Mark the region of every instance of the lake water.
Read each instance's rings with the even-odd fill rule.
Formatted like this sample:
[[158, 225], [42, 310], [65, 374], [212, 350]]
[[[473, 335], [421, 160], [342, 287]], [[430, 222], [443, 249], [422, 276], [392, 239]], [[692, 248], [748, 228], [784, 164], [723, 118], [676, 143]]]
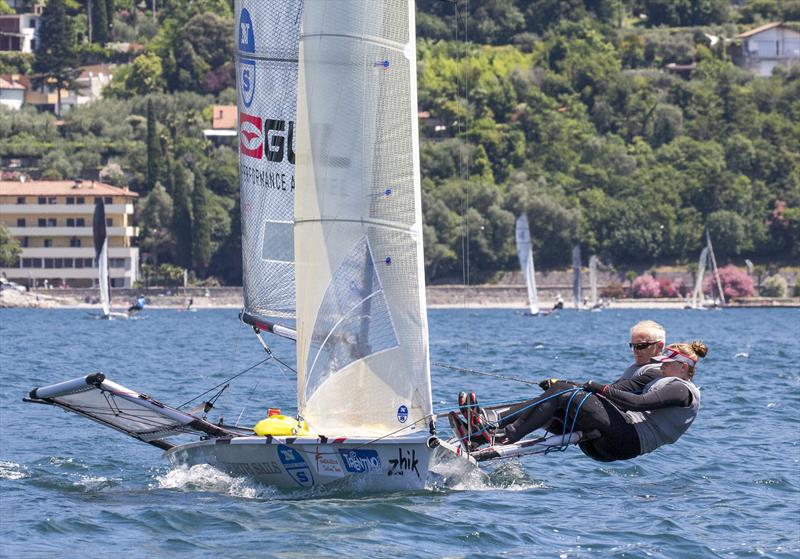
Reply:
[[[146, 309], [143, 320], [113, 321], [89, 320], [86, 311], [5, 309], [0, 312], [0, 552], [2, 557], [515, 557], [800, 557], [800, 311], [796, 309], [728, 309], [720, 311], [608, 310], [598, 313], [566, 311], [554, 317], [526, 317], [509, 310], [430, 310], [431, 360], [521, 378], [615, 379], [629, 362], [628, 328], [639, 319], [652, 318], [667, 326], [669, 341], [704, 339], [711, 349], [695, 377], [703, 392], [702, 410], [689, 432], [677, 443], [631, 461], [606, 464], [594, 462], [576, 450], [502, 462], [487, 477], [412, 493], [361, 495], [321, 490], [282, 492], [205, 468], [171, 469], [159, 450], [59, 409], [21, 402], [31, 388], [102, 370], [115, 381], [177, 406], [265, 357], [250, 330], [238, 322], [236, 310], [204, 310], [194, 313]], [[294, 376], [273, 363], [263, 364], [234, 382], [217, 404], [228, 423], [250, 424], [263, 417], [268, 406], [294, 412]], [[434, 367], [432, 374], [435, 408], [452, 406], [458, 390], [472, 388], [484, 402], [538, 394], [538, 387]], [[269, 338], [278, 357], [293, 363], [293, 345]]]

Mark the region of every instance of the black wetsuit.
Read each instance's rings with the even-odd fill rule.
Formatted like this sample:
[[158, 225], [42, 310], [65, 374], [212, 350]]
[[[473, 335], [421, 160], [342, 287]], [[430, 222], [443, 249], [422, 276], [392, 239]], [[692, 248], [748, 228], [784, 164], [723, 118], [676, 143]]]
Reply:
[[509, 443], [516, 442], [535, 429], [546, 427], [548, 431], [558, 434], [579, 430], [584, 432], [597, 430], [601, 437], [580, 443], [581, 450], [595, 460], [608, 461], [629, 459], [642, 454], [640, 439], [630, 417], [624, 412], [630, 410], [651, 410], [674, 406], [688, 406], [691, 402], [692, 396], [688, 389], [680, 383], [671, 383], [662, 390], [641, 394], [643, 387], [662, 377], [660, 370], [651, 370], [634, 378], [607, 385], [601, 396], [581, 390], [573, 391], [577, 384], [567, 381], [559, 381], [537, 398], [520, 403], [501, 413], [499, 419], [499, 426], [504, 427]]

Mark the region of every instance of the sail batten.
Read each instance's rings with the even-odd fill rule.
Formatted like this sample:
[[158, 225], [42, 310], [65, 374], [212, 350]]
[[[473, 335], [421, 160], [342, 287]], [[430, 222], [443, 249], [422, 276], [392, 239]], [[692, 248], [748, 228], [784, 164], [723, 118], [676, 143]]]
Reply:
[[431, 407], [427, 322], [425, 309], [416, 95], [416, 68], [413, 1], [369, 2], [343, 0], [333, 5], [323, 0], [305, 1], [298, 90], [297, 193], [295, 212], [295, 251], [297, 275], [298, 402], [300, 413], [313, 429], [326, 434], [387, 435], [401, 428], [426, 429]]

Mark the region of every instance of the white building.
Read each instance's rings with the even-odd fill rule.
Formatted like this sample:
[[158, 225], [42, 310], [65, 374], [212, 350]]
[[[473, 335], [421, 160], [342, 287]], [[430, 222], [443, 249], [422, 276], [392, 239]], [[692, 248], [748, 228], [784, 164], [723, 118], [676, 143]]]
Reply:
[[38, 49], [39, 43], [39, 37], [41, 6], [36, 6], [38, 13], [15, 14], [7, 15], [0, 15], [0, 51], [7, 51], [29, 53]]
[[24, 102], [26, 87], [17, 81], [12, 77], [7, 78], [0, 75], [0, 104], [8, 108], [15, 110], [19, 110], [22, 106]]
[[95, 198], [100, 197], [104, 199], [109, 250], [109, 268], [112, 287], [131, 287], [138, 278], [139, 249], [133, 245], [139, 229], [133, 225], [134, 199], [139, 195], [128, 190], [93, 181], [0, 181], [0, 220], [23, 247], [18, 266], [11, 268], [0, 268], [0, 272], [9, 279], [25, 285], [48, 286], [92, 287], [98, 282], [98, 272], [94, 249], [92, 224]]
[[737, 64], [749, 70], [758, 76], [769, 77], [776, 66], [789, 66], [800, 62], [800, 33], [781, 22], [773, 22], [756, 28], [736, 36], [741, 42], [741, 50], [736, 59]]

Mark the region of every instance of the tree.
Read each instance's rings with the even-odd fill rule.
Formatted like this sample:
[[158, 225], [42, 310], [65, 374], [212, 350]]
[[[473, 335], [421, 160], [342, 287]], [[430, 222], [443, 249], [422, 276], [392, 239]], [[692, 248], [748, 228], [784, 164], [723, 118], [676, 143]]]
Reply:
[[192, 267], [199, 275], [204, 276], [209, 265], [211, 254], [211, 232], [208, 208], [208, 194], [202, 174], [197, 174], [192, 195], [192, 222], [191, 226], [192, 240]]
[[18, 265], [20, 255], [22, 250], [19, 241], [10, 235], [10, 233], [6, 227], [0, 222], [0, 266], [7, 267], [13, 267]]
[[91, 16], [92, 20], [92, 28], [93, 32], [92, 37], [92, 42], [98, 43], [104, 46], [108, 41], [108, 21], [106, 0], [93, 0], [91, 4], [92, 10]]
[[186, 175], [191, 174], [177, 164], [173, 169], [174, 179], [172, 229], [175, 240], [175, 249], [172, 260], [185, 268], [190, 268], [192, 260], [192, 217], [190, 195], [188, 184], [189, 179]]
[[147, 106], [147, 129], [146, 133], [147, 163], [146, 188], [148, 192], [152, 190], [161, 173], [161, 154], [162, 148], [160, 140], [157, 133], [157, 127], [155, 113], [152, 99], [148, 99]]
[[38, 75], [36, 82], [41, 84], [55, 87], [57, 91], [57, 102], [56, 113], [61, 117], [61, 88], [70, 88], [79, 72], [76, 68], [78, 61], [76, 50], [72, 20], [67, 14], [64, 0], [49, 0], [42, 13], [41, 24], [39, 36], [41, 42], [39, 48], [36, 52], [33, 69]]
[[143, 252], [149, 253], [152, 261], [156, 263], [169, 258], [173, 251], [174, 241], [171, 231], [171, 225], [173, 209], [172, 199], [161, 183], [157, 183], [151, 191], [137, 202], [137, 214], [141, 229], [140, 234], [140, 245]]

